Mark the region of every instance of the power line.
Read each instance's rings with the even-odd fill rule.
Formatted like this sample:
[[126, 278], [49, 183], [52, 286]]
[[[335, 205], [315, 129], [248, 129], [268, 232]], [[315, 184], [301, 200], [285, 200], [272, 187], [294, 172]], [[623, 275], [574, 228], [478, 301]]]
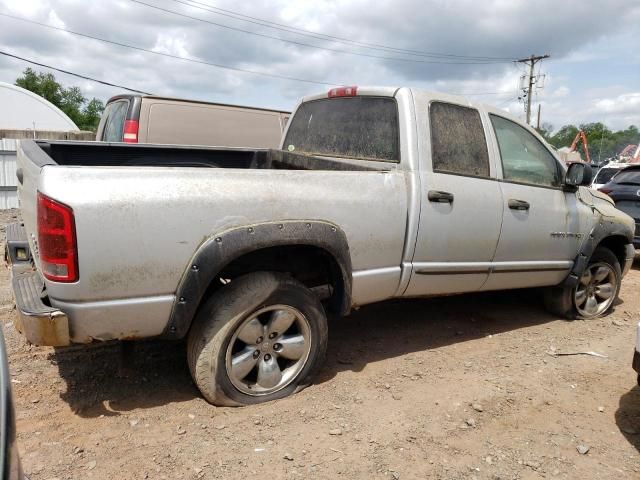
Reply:
[[129, 91], [143, 94], [147, 95], [151, 95], [150, 93], [135, 89], [123, 86], [100, 80], [80, 74], [72, 72], [65, 70], [41, 63], [18, 56], [4, 51], [0, 51], [0, 55], [4, 55], [10, 57], [32, 64], [47, 68], [56, 71], [69, 75], [77, 77], [99, 83], [108, 86], [120, 88]]
[[515, 101], [519, 99], [517, 98], [519, 97], [515, 96], [503, 101], [496, 105], [497, 107], [502, 108], [510, 103]]
[[416, 56], [442, 58], [454, 58], [472, 60], [496, 60], [513, 61], [517, 58], [511, 57], [473, 56], [430, 52], [393, 47], [379, 44], [358, 41], [346, 38], [303, 29], [280, 23], [247, 15], [234, 11], [221, 8], [205, 3], [194, 0], [170, 0], [174, 2], [219, 15], [278, 30], [327, 41], [362, 47], [377, 50]]
[[458, 92], [454, 93], [448, 92], [444, 92], [453, 95], [459, 95], [463, 96], [468, 95], [512, 95], [515, 93], [512, 91], [504, 91], [500, 92]]
[[288, 76], [239, 68], [240, 67], [232, 67], [187, 57], [183, 57], [163, 52], [155, 51], [94, 36], [59, 27], [54, 26], [0, 12], [1, 16], [51, 29], [68, 33], [81, 37], [90, 39], [138, 51], [149, 53], [155, 55], [218, 68], [252, 74], [282, 79], [314, 84], [332, 86], [342, 86], [343, 84], [336, 82], [319, 81]]
[[[155, 51], [94, 36], [50, 25], [0, 12], [0, 16], [27, 23], [33, 24], [50, 29], [64, 32], [84, 38], [88, 38], [94, 40], [134, 50], [183, 61], [229, 70], [289, 80], [321, 85], [336, 86], [344, 85], [338, 82], [331, 83], [326, 81], [319, 81], [294, 77], [227, 66], [196, 59]], [[147, 94], [141, 91], [113, 84], [77, 74], [36, 62], [32, 63], [66, 73], [120, 88]], [[461, 95], [490, 95], [506, 94], [509, 92], [464, 92], [460, 93], [451, 93]], [[15, 56], [15, 57], [31, 63], [30, 60]], [[9, 56], [14, 56], [5, 52]]]
[[226, 25], [201, 18], [189, 15], [138, 0], [128, 0], [131, 2], [166, 13], [208, 24], [213, 26], [273, 40], [296, 45], [335, 53], [373, 58], [385, 60], [416, 63], [437, 64], [466, 65], [472, 65], [504, 63], [511, 63], [504, 60], [461, 61], [451, 61], [421, 60], [405, 58], [383, 56], [337, 49], [286, 39]]

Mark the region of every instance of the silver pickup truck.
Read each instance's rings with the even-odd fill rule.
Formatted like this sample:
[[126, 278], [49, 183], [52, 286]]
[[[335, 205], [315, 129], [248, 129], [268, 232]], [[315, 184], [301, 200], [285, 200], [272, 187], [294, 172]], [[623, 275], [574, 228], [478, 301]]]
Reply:
[[574, 163], [567, 171], [534, 130], [498, 110], [455, 97], [409, 88], [368, 88], [346, 87], [302, 99], [291, 119], [279, 150], [267, 150], [96, 143], [22, 141], [18, 157], [19, 193], [24, 224], [12, 224], [7, 228], [7, 257], [12, 266], [17, 309], [16, 327], [35, 345], [53, 345], [147, 338], [188, 339], [188, 363], [196, 384], [209, 402], [220, 405], [252, 404], [286, 396], [306, 386], [324, 359], [327, 341], [327, 315], [344, 316], [354, 307], [388, 299], [531, 287], [546, 287], [546, 303], [553, 312], [571, 318], [599, 317], [611, 307], [634, 256], [632, 218], [617, 210], [607, 196], [586, 188], [592, 178], [589, 166]]

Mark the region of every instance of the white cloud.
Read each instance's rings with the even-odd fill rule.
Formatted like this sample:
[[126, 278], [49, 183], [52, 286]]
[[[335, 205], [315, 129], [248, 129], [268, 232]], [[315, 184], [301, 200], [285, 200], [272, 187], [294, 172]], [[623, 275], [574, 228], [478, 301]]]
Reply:
[[593, 108], [595, 111], [607, 114], [615, 113], [628, 114], [636, 113], [640, 117], [640, 92], [630, 92], [632, 93], [622, 94], [614, 98], [604, 98], [596, 101]]

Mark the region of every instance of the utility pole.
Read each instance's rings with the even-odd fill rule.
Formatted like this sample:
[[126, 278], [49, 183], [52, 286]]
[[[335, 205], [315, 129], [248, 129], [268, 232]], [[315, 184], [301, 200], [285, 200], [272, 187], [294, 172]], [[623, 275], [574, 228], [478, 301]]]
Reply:
[[538, 106], [537, 119], [537, 129], [540, 130], [540, 126], [541, 110], [541, 105], [539, 102]]
[[531, 104], [532, 100], [533, 86], [535, 82], [534, 72], [534, 68], [535, 64], [543, 59], [549, 58], [550, 54], [540, 55], [541, 56], [532, 55], [528, 58], [520, 59], [515, 62], [520, 63], [528, 64], [530, 68], [529, 71], [528, 86], [527, 90], [526, 119], [527, 124], [530, 125], [531, 117]]

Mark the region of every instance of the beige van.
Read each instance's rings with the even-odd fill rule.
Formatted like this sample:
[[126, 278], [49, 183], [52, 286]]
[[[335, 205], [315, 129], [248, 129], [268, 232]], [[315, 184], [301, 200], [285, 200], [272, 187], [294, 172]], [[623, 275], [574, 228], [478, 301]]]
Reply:
[[265, 109], [143, 95], [118, 95], [109, 100], [102, 115], [95, 140], [110, 142], [174, 144], [259, 148], [277, 148], [291, 112]]

